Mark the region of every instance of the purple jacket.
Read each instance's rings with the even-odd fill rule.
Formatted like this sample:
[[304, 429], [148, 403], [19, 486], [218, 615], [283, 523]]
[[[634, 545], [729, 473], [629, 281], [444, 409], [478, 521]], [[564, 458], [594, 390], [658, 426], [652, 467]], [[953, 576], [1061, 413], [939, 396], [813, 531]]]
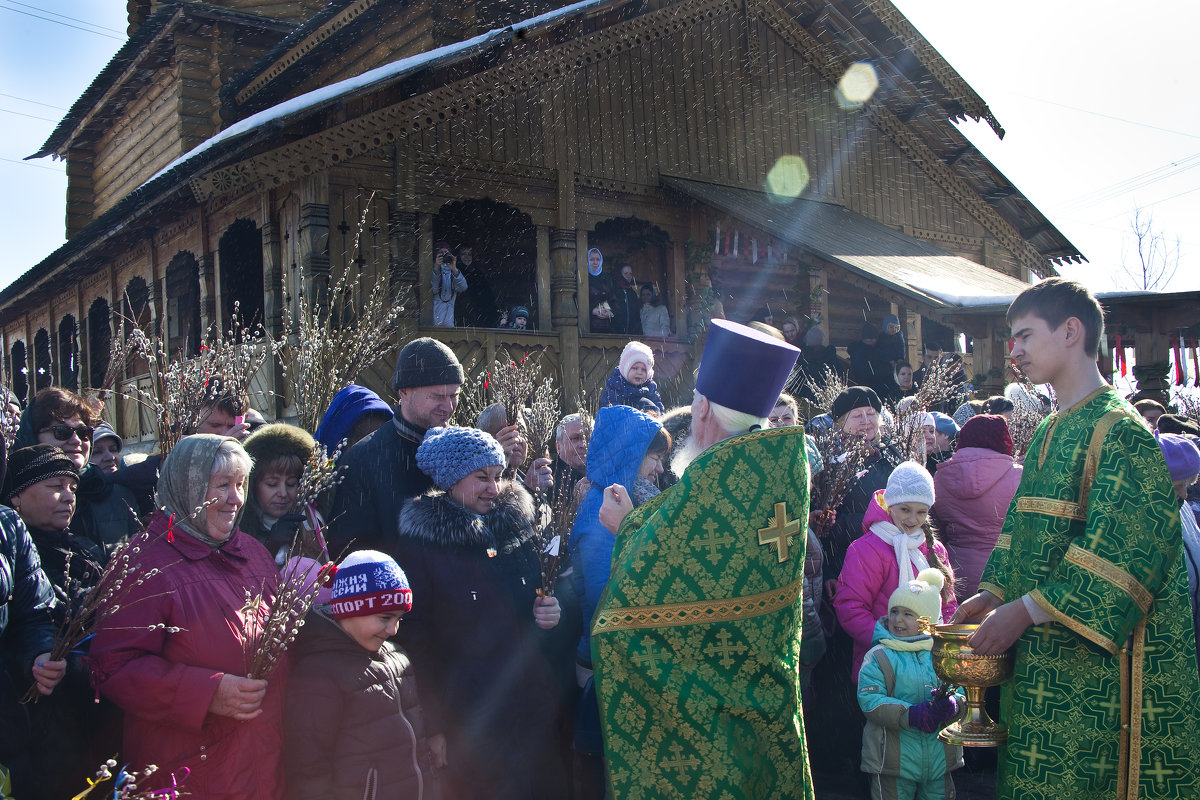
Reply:
[[[93, 679], [101, 692], [125, 711], [123, 761], [140, 770], [152, 763], [159, 767], [153, 782], [158, 785], [185, 766], [191, 771], [182, 787], [189, 796], [218, 800], [280, 800], [283, 795], [283, 698], [288, 669], [286, 662], [277, 667], [270, 679], [260, 716], [245, 722], [207, 712], [223, 674], [245, 675], [241, 610], [246, 604], [246, 592], [262, 593], [272, 602], [279, 583], [278, 571], [264, 546], [240, 530], [217, 552], [180, 529], [168, 541], [166, 515], [156, 511], [148, 528], [153, 537], [139, 554], [143, 573], [155, 567], [162, 572], [126, 593], [119, 610], [103, 620], [91, 647]], [[174, 633], [148, 627], [160, 623], [184, 629]]]
[[[877, 620], [888, 615], [888, 600], [899, 584], [899, 569], [892, 546], [868, 530], [870, 525], [887, 517], [873, 499], [863, 522], [864, 534], [849, 545], [833, 602], [839, 623], [853, 640], [852, 676], [856, 683], [864, 655], [871, 648]], [[942, 615], [944, 620], [948, 620], [957, 608], [957, 600], [943, 598]], [[949, 563], [946, 548], [935, 539], [934, 551], [944, 564]], [[928, 559], [927, 545], [922, 544], [919, 551]], [[915, 578], [918, 571], [914, 565], [911, 578]]]
[[950, 459], [939, 466], [935, 476], [936, 501], [932, 510], [941, 538], [945, 542], [957, 580], [955, 593], [961, 602], [977, 593], [980, 577], [1002, 528], [1005, 516], [1020, 482], [1023, 467], [1014, 463], [1012, 457], [989, 449], [969, 447], [959, 449]]

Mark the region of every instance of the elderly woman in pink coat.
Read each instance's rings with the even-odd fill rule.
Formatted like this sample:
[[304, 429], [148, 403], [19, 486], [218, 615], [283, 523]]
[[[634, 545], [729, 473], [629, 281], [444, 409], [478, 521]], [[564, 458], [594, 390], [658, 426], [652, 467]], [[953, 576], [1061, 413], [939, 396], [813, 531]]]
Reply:
[[1022, 468], [1013, 460], [1013, 445], [1006, 420], [1000, 415], [983, 414], [971, 417], [960, 430], [957, 449], [952, 458], [940, 465], [935, 475], [936, 500], [932, 512], [957, 579], [956, 597], [961, 601], [976, 594], [981, 574], [1001, 531], [1005, 517], [1021, 478]]

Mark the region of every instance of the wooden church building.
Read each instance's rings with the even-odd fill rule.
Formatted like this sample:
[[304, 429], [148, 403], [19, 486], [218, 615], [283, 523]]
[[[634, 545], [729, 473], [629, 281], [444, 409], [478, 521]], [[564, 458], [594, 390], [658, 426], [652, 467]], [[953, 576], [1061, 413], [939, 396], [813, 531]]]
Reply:
[[[239, 310], [281, 335], [283, 305], [347, 269], [408, 288], [404, 335], [437, 335], [465, 359], [541, 347], [561, 366], [564, 386], [599, 387], [628, 337], [599, 329], [590, 312], [588, 250], [598, 248], [611, 275], [627, 265], [669, 311], [671, 334], [648, 339], [659, 354], [658, 379], [668, 400], [687, 402], [705, 318], [719, 299], [727, 317], [746, 321], [761, 309], [823, 327], [831, 343], [844, 346], [891, 312], [902, 320], [913, 358], [923, 339], [968, 343], [977, 382], [1000, 385], [1006, 332], [999, 306], [1035, 278], [1083, 257], [1027, 199], [954, 128], [955, 119], [983, 120], [1004, 135], [985, 103], [888, 0], [610, 0], [498, 2], [494, 0], [128, 0], [129, 39], [69, 111], [37, 154], [67, 161], [66, 244], [0, 292], [0, 329], [5, 365], [19, 396], [53, 383], [83, 390], [100, 384], [107, 370], [110, 343], [132, 321], [159, 326], [174, 352], [196, 352], [200, 331]], [[440, 241], [473, 250], [454, 328], [432, 326], [434, 245]], [[127, 438], [154, 436], [132, 407], [115, 420]], [[526, 308], [530, 331], [497, 328], [502, 312]], [[388, 364], [366, 380], [387, 397]]]

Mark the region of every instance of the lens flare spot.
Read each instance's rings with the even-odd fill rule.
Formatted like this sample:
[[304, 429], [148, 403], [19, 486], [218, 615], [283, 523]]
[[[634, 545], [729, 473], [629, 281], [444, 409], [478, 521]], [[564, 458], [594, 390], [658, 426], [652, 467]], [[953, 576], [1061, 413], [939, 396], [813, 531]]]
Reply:
[[806, 163], [800, 156], [794, 155], [781, 156], [768, 173], [766, 179], [766, 189], [772, 198], [782, 200], [796, 199], [804, 190], [810, 179], [810, 174]]
[[879, 86], [879, 82], [875, 69], [871, 64], [864, 62], [856, 62], [849, 67], [840, 80], [835, 92], [838, 103], [843, 108], [851, 109], [860, 107], [869, 101]]

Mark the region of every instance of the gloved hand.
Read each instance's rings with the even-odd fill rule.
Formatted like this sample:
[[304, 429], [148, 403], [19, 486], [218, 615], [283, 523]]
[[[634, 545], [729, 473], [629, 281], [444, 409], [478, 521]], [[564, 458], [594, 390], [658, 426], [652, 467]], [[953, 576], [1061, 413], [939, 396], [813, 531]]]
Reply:
[[269, 549], [274, 552], [276, 548], [290, 546], [294, 539], [300, 527], [305, 522], [305, 516], [301, 513], [289, 513], [278, 519], [268, 532]]
[[932, 700], [909, 707], [908, 719], [909, 727], [925, 733], [935, 733], [954, 718], [958, 712], [957, 698], [953, 695], [943, 695], [934, 690], [934, 696]]

